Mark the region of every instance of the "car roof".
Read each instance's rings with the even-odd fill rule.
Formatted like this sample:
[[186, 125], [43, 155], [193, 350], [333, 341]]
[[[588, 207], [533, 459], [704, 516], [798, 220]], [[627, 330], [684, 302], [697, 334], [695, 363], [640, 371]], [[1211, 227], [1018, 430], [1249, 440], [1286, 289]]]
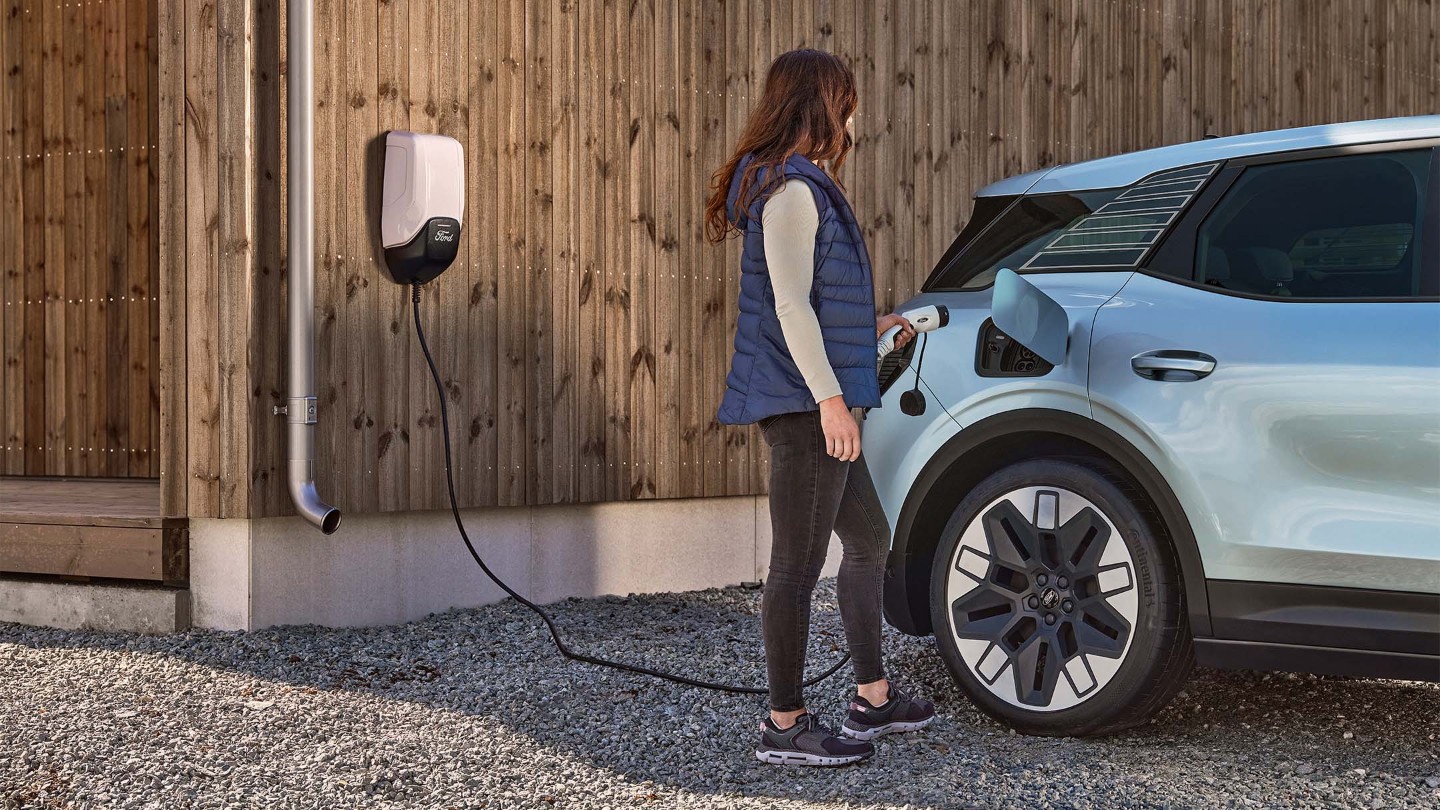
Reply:
[[1128, 186], [1155, 172], [1199, 163], [1307, 149], [1440, 137], [1440, 114], [1312, 126], [1208, 139], [1150, 149], [1039, 170], [998, 181], [981, 189], [976, 197], [1068, 192]]

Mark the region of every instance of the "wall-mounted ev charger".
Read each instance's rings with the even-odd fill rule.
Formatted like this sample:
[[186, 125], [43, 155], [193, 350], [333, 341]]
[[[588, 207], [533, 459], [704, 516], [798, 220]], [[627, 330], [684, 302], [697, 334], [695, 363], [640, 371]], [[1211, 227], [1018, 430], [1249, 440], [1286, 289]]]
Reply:
[[[449, 503], [455, 524], [470, 555], [488, 578], [515, 600], [538, 615], [546, 625], [559, 652], [568, 659], [651, 676], [691, 686], [736, 693], [765, 694], [768, 689], [714, 683], [574, 652], [566, 646], [550, 616], [543, 609], [526, 599], [491, 571], [470, 540], [459, 510], [455, 488], [446, 391], [426, 339], [420, 315], [421, 286], [441, 275], [458, 256], [464, 209], [464, 151], [459, 142], [446, 136], [399, 131], [386, 133], [379, 223], [384, 268], [393, 282], [410, 287], [414, 328], [439, 400]], [[804, 682], [805, 687], [817, 684], [838, 672], [851, 659], [848, 653], [824, 672]]]
[[386, 133], [380, 228], [385, 265], [392, 280], [402, 285], [424, 284], [439, 276], [455, 259], [458, 253], [464, 210], [464, 149], [457, 140], [446, 136], [399, 131]]

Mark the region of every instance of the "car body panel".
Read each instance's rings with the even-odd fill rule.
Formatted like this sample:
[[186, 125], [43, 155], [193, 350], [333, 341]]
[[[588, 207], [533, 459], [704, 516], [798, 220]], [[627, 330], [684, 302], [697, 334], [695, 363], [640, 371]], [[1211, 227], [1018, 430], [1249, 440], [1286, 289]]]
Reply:
[[[915, 479], [941, 446], [965, 426], [997, 414], [1024, 409], [1047, 409], [1091, 417], [1087, 388], [1090, 332], [1097, 310], [1133, 275], [1129, 270], [1028, 274], [1026, 279], [1059, 303], [1070, 318], [1070, 346], [1065, 362], [1043, 377], [986, 378], [978, 375], [975, 364], [977, 341], [982, 324], [990, 317], [991, 289], [923, 293], [900, 306], [900, 311], [933, 304], [946, 304], [950, 313], [949, 325], [925, 335], [923, 362], [918, 349], [910, 364], [883, 396], [882, 407], [867, 413], [863, 435], [863, 449], [870, 469], [884, 471], [874, 479], [887, 516], [894, 526]], [[916, 386], [917, 364], [928, 406], [923, 416], [904, 415], [897, 404], [902, 393]]]
[[[944, 303], [952, 311], [951, 325], [932, 334], [921, 372], [929, 409], [919, 418], [901, 413], [897, 400], [917, 382], [913, 357], [864, 427], [864, 449], [886, 513], [895, 529], [885, 588], [885, 618], [904, 633], [926, 634], [946, 595], [931, 593], [935, 555], [955, 506], [992, 472], [1029, 458], [1085, 456], [1129, 482], [1167, 530], [1180, 567], [1188, 623], [1201, 665], [1435, 680], [1440, 667], [1440, 501], [1440, 302], [1433, 291], [1437, 274], [1415, 278], [1409, 296], [1394, 292], [1393, 276], [1368, 300], [1355, 284], [1310, 288], [1231, 283], [1233, 276], [1196, 272], [1198, 228], [1253, 167], [1433, 147], [1440, 136], [1440, 115], [1294, 129], [1207, 140], [1031, 172], [982, 188], [983, 209], [954, 241], [912, 305]], [[985, 244], [968, 261], [965, 253], [1013, 211], [1018, 219], [994, 232], [1027, 235], [1025, 198], [1044, 195], [1136, 194], [1136, 184], [1174, 182], [1165, 173], [1212, 164], [1209, 177], [1133, 264], [1078, 268], [1078, 261], [1021, 267], [1025, 280], [1058, 301], [1071, 322], [1065, 361], [1039, 377], [981, 377], [975, 347], [992, 300], [997, 246]], [[1416, 189], [1429, 198], [1415, 220], [1424, 272], [1440, 274], [1440, 159], [1437, 154]], [[1113, 247], [1077, 238], [1064, 246]], [[1109, 230], [1139, 230], [1148, 224], [1136, 221]]]
[[[1245, 298], [1138, 272], [1101, 310], [1096, 320], [1090, 375], [1093, 417], [1140, 449], [1167, 479], [1189, 517], [1210, 578], [1421, 592], [1440, 592], [1440, 309], [1435, 302], [1286, 301]], [[1157, 349], [1197, 350], [1216, 358], [1214, 373], [1191, 382], [1144, 379], [1130, 367], [1133, 356]]]
[[[896, 530], [886, 590], [887, 617], [908, 634], [929, 631], [929, 561], [949, 504], [987, 473], [980, 467], [1024, 458], [1025, 447], [1004, 437], [1045, 431], [1045, 446], [1105, 454], [1147, 494], [1171, 528], [1187, 589], [1191, 628], [1197, 638], [1222, 637], [1247, 645], [1257, 639], [1223, 634], [1212, 616], [1246, 628], [1255, 623], [1238, 605], [1211, 604], [1210, 586], [1244, 593], [1270, 625], [1276, 605], [1300, 591], [1308, 601], [1286, 614], [1321, 637], [1304, 667], [1348, 666], [1358, 674], [1391, 653], [1374, 635], [1440, 597], [1440, 301], [1411, 298], [1287, 298], [1196, 284], [1179, 266], [1194, 256], [1195, 228], [1248, 165], [1432, 146], [1440, 135], [1440, 115], [1218, 138], [1033, 172], [995, 183], [975, 195], [1015, 198], [970, 234], [973, 242], [1025, 196], [1125, 189], [1161, 173], [1219, 161], [1214, 182], [1187, 206], [1136, 268], [1052, 268], [1024, 272], [1024, 279], [1059, 300], [1071, 320], [1067, 361], [1038, 378], [982, 378], [976, 369], [976, 339], [992, 305], [992, 287], [963, 288], [967, 277], [948, 278], [940, 291], [933, 271], [926, 292], [900, 308], [939, 303], [953, 311], [950, 326], [931, 334], [921, 373], [929, 409], [920, 417], [907, 417], [898, 407], [901, 394], [916, 385], [913, 356], [864, 427], [864, 448], [889, 520]], [[1218, 370], [1189, 382], [1131, 364], [1136, 355], [1160, 350], [1203, 352], [1218, 359]], [[1370, 606], [1346, 619], [1352, 643], [1333, 643], [1324, 623], [1346, 599]], [[1424, 253], [1435, 257], [1437, 164], [1432, 162]], [[1372, 651], [1380, 657], [1364, 665], [1329, 661], [1329, 646]], [[952, 268], [967, 246], [956, 240], [941, 263]], [[1150, 270], [1159, 257], [1172, 263], [1181, 280]], [[1425, 653], [1420, 666], [1433, 666], [1434, 653]]]
[[1061, 166], [1004, 179], [982, 188], [975, 196], [997, 196], [1081, 191], [1127, 186], [1154, 172], [1195, 164], [1299, 150], [1397, 141], [1434, 137], [1440, 130], [1440, 114], [1322, 125], [1214, 138], [1145, 150]]

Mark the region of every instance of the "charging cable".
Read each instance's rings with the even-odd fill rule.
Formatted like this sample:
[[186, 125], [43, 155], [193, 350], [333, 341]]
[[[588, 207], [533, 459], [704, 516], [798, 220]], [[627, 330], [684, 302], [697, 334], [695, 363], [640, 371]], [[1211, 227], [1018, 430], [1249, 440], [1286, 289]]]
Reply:
[[[421, 285], [416, 283], [412, 285], [413, 320], [417, 337], [432, 377], [439, 400], [445, 455], [445, 469], [450, 507], [456, 526], [471, 556], [487, 577], [516, 601], [539, 616], [545, 624], [558, 651], [566, 658], [591, 664], [654, 677], [690, 686], [725, 692], [747, 694], [768, 694], [768, 689], [724, 684], [706, 681], [635, 665], [604, 659], [573, 651], [564, 643], [550, 615], [541, 608], [518, 593], [493, 572], [478, 553], [468, 535], [458, 507], [452, 470], [451, 439], [445, 388], [427, 343], [420, 315]], [[847, 651], [842, 658], [821, 674], [803, 682], [803, 686], [812, 686], [831, 677], [849, 661], [851, 656]]]

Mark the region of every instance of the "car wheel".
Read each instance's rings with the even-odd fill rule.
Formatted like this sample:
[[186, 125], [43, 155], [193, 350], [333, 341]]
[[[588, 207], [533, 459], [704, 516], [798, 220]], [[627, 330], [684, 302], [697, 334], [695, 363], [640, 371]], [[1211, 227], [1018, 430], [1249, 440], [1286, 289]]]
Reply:
[[952, 675], [982, 711], [1026, 734], [1074, 736], [1110, 733], [1143, 722], [1173, 697], [1187, 675], [1194, 659], [1178, 566], [1162, 524], [1141, 493], [1124, 478], [1088, 460], [1030, 460], [1003, 468], [980, 483], [960, 502], [941, 536], [932, 573], [931, 608], [938, 648]]

